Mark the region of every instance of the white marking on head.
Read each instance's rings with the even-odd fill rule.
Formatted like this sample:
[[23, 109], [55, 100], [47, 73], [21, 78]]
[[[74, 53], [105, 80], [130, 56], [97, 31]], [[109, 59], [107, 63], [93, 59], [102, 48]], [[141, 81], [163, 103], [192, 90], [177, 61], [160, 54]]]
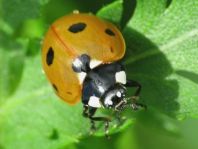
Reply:
[[104, 103], [106, 106], [113, 105], [113, 103], [111, 99], [111, 97], [107, 97], [104, 102]]
[[118, 98], [119, 96], [119, 99], [122, 95], [120, 91], [119, 90], [116, 94]]
[[80, 83], [81, 84], [82, 84], [87, 74], [84, 72], [79, 72], [81, 73], [76, 73], [78, 77], [78, 79]]
[[95, 68], [96, 67], [102, 63], [103, 62], [95, 59], [93, 59], [89, 62], [91, 63], [89, 64], [91, 69]]
[[125, 71], [119, 71], [121, 72], [117, 72], [115, 75], [116, 82], [124, 84], [126, 84], [126, 75]]
[[104, 88], [102, 86], [98, 86], [100, 92], [103, 93], [105, 92]]
[[79, 67], [83, 66], [82, 65], [82, 62], [78, 59], [80, 58], [76, 58], [73, 62], [73, 65], [78, 68]]
[[95, 96], [91, 96], [89, 99], [88, 105], [95, 108], [101, 108], [102, 106], [100, 103], [100, 99], [99, 98]]

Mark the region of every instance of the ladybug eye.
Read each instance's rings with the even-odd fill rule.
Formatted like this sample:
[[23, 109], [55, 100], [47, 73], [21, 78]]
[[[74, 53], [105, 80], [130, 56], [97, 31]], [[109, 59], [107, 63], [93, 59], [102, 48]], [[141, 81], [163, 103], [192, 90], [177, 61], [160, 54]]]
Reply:
[[107, 28], [105, 31], [105, 33], [111, 36], [115, 36], [115, 34], [111, 29]]
[[68, 29], [69, 31], [73, 33], [77, 33], [82, 31], [86, 28], [86, 24], [81, 22], [80, 23], [72, 24]]

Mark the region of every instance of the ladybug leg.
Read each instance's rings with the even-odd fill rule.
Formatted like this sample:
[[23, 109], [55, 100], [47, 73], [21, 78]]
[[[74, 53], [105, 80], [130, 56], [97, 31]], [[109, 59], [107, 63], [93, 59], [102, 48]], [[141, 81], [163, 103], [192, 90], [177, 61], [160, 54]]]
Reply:
[[116, 110], [118, 111], [114, 111], [116, 112], [115, 115], [116, 121], [117, 119], [117, 124], [118, 126], [122, 126], [122, 125], [126, 120], [126, 118], [121, 115], [121, 113], [123, 110], [123, 108], [120, 109]]
[[83, 116], [89, 118], [91, 123], [91, 132], [95, 131], [96, 129], [95, 125], [95, 121], [104, 121], [105, 123], [105, 135], [108, 139], [109, 138], [109, 134], [108, 136], [109, 130], [108, 132], [109, 127], [109, 123], [111, 120], [110, 118], [106, 117], [94, 117], [95, 111], [96, 113], [97, 108], [93, 108], [88, 106], [89, 105], [84, 105], [83, 114]]
[[89, 118], [90, 120], [91, 126], [90, 130], [91, 128], [91, 134], [94, 134], [92, 133], [96, 131], [95, 122], [95, 121], [90, 118], [91, 117], [94, 115], [97, 109], [95, 108], [89, 107], [88, 113], [89, 113]]
[[116, 105], [115, 104], [115, 109], [114, 110], [118, 112], [116, 113], [120, 113], [123, 109], [123, 105], [126, 105], [127, 103], [128, 102], [124, 99], [122, 100]]
[[142, 109], [142, 108], [146, 110], [147, 108], [148, 107], [144, 104], [138, 103], [133, 103], [130, 105], [132, 109], [136, 111], [137, 110]]
[[83, 116], [90, 119], [91, 126], [90, 130], [91, 128], [91, 134], [96, 130], [95, 123], [96, 122], [91, 119], [89, 118], [95, 114], [96, 110], [95, 108], [89, 108], [89, 106], [88, 105], [84, 105], [83, 108]]
[[127, 82], [125, 86], [128, 87], [136, 87], [137, 89], [133, 97], [138, 99], [139, 97], [140, 92], [142, 87], [141, 88], [141, 84], [136, 81], [131, 80], [127, 80]]
[[138, 103], [137, 100], [139, 99], [139, 95], [141, 91], [141, 84], [136, 81], [131, 80], [127, 80], [127, 82], [125, 86], [128, 87], [136, 87], [137, 89], [135, 92], [134, 96], [130, 97], [130, 98], [132, 102], [130, 105], [133, 110], [137, 110], [141, 108], [147, 109], [147, 106], [141, 103]]
[[111, 119], [107, 117], [96, 117], [90, 116], [92, 117], [88, 117], [92, 120], [95, 121], [104, 121], [105, 123], [105, 134], [106, 138], [110, 139], [108, 138], [110, 138], [109, 135], [109, 121], [110, 123]]
[[110, 139], [109, 132], [109, 121], [106, 121], [105, 124], [105, 135], [107, 139]]

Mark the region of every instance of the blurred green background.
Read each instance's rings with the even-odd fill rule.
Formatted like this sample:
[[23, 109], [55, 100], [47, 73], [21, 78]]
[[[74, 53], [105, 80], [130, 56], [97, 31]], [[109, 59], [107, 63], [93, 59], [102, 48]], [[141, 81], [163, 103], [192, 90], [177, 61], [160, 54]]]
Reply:
[[[198, 1], [196, 0], [127, 0], [82, 0], [0, 0], [0, 149], [30, 148], [31, 149], [87, 149], [92, 148], [97, 149], [101, 148], [106, 149], [185, 149], [194, 149], [198, 148], [198, 122], [197, 118], [198, 114], [198, 70], [197, 66], [198, 50]], [[133, 78], [140, 81], [143, 85], [143, 91], [141, 95], [141, 102], [145, 103], [148, 107], [147, 111], [134, 112], [127, 109], [123, 115], [132, 121], [122, 127], [117, 127], [111, 130], [112, 135], [110, 141], [104, 137], [102, 124], [98, 133], [93, 136], [89, 136], [89, 124], [87, 120], [81, 117], [82, 106], [79, 104], [74, 107], [70, 107], [56, 97], [53, 92], [42, 71], [40, 57], [41, 46], [44, 35], [51, 23], [60, 17], [72, 12], [74, 10], [78, 10], [81, 12], [90, 12], [110, 21], [117, 25], [125, 37], [127, 48], [126, 56], [124, 57], [123, 62], [126, 66], [129, 78]]]

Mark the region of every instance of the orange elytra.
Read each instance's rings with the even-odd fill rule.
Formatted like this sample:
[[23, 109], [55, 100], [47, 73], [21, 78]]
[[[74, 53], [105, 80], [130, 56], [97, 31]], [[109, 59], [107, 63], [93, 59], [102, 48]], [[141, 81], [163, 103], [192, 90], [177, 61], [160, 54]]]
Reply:
[[69, 15], [64, 16], [57, 20], [50, 26], [48, 31], [44, 39], [42, 49], [42, 64], [47, 77], [56, 91], [57, 95], [66, 102], [70, 104], [74, 104], [80, 101], [81, 97], [82, 83], [80, 82], [76, 72], [73, 71], [72, 67], [72, 63], [76, 57], [82, 54], [87, 54], [93, 59], [99, 61], [103, 63], [110, 63], [116, 61], [120, 59], [124, 56], [125, 52], [125, 43], [122, 35], [115, 25], [112, 24], [91, 14], [85, 13], [74, 13]]

